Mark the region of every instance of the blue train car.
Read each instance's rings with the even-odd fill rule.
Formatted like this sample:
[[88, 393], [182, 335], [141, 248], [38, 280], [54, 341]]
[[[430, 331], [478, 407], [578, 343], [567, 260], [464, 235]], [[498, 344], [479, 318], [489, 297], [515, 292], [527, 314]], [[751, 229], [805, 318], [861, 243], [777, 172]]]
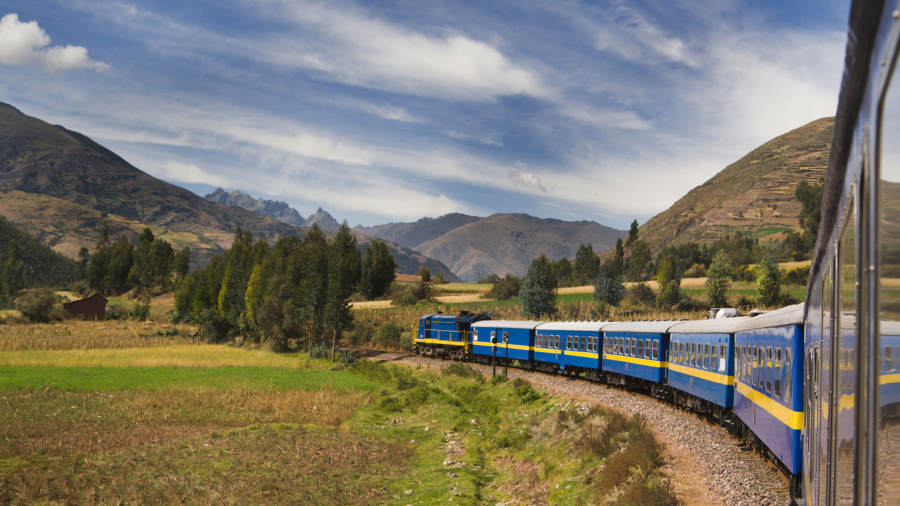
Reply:
[[530, 321], [509, 321], [497, 320], [495, 321], [482, 321], [472, 325], [472, 351], [476, 362], [483, 363], [491, 363], [494, 352], [494, 342], [496, 342], [496, 358], [498, 364], [509, 364], [517, 360], [524, 365], [533, 365], [535, 328], [544, 322]]
[[684, 322], [670, 329], [670, 352], [668, 362], [668, 386], [675, 402], [696, 411], [709, 414], [723, 421], [733, 405], [734, 399], [734, 333], [738, 325], [749, 320], [749, 317], [722, 317], [713, 319]]
[[471, 314], [463, 310], [459, 315], [432, 314], [420, 317], [419, 324], [414, 344], [414, 352], [429, 357], [446, 356], [455, 360], [463, 360], [470, 355], [471, 339], [469, 333], [473, 323], [489, 319], [483, 315]]
[[598, 380], [601, 367], [601, 352], [600, 348], [602, 336], [601, 330], [611, 322], [595, 322], [591, 321], [579, 322], [547, 322], [536, 328], [534, 348], [534, 354], [535, 366], [542, 371], [552, 373], [562, 372], [575, 375], [583, 373], [587, 379]]
[[881, 321], [881, 330], [880, 341], [881, 351], [879, 358], [880, 362], [879, 379], [879, 405], [882, 411], [882, 418], [900, 416], [900, 323], [895, 322]]
[[[741, 422], [745, 439], [762, 447], [776, 464], [780, 464], [790, 477], [799, 477], [802, 466], [802, 433], [804, 420], [803, 359], [804, 339], [803, 335], [804, 309], [802, 303], [760, 315], [741, 323], [735, 334], [736, 354], [735, 358], [736, 376], [734, 400], [734, 412]], [[799, 488], [798, 479], [792, 478], [792, 493]]]
[[662, 396], [667, 375], [667, 358], [669, 343], [669, 329], [680, 323], [678, 319], [655, 321], [615, 322], [603, 327], [603, 347], [602, 370], [607, 382], [611, 384], [649, 388], [654, 396]]

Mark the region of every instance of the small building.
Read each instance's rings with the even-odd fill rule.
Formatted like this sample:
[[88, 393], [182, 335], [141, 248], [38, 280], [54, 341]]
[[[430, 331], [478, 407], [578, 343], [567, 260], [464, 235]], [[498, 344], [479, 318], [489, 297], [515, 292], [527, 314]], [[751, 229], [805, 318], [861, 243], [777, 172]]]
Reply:
[[98, 293], [94, 293], [88, 297], [83, 299], [66, 303], [63, 303], [63, 308], [69, 313], [74, 316], [79, 316], [86, 320], [104, 321], [106, 313], [107, 299]]

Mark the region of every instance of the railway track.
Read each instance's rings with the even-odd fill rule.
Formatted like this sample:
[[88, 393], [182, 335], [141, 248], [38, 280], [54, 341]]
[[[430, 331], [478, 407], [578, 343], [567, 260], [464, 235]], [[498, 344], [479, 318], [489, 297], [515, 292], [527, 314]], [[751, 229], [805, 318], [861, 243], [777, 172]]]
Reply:
[[[600, 404], [617, 409], [626, 414], [642, 414], [670, 449], [671, 459], [666, 468], [673, 475], [681, 496], [687, 505], [702, 504], [724, 504], [730, 506], [786, 505], [790, 503], [787, 478], [768, 461], [750, 448], [747, 444], [707, 418], [641, 393], [586, 381], [579, 378], [508, 368], [509, 378], [522, 378], [549, 392], [563, 395], [577, 400]], [[427, 358], [416, 355], [356, 348], [362, 357], [380, 361], [400, 362], [435, 367], [445, 367], [455, 362], [451, 360]], [[490, 377], [492, 367], [473, 363], [467, 364]], [[678, 476], [682, 471], [691, 474], [691, 469], [698, 469], [697, 476]], [[498, 366], [498, 374], [503, 370]]]

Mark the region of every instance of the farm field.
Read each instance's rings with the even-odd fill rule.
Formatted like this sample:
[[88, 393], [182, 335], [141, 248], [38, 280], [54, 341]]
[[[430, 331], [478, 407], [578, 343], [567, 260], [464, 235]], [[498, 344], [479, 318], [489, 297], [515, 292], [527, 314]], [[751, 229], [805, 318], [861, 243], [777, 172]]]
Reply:
[[[276, 354], [260, 349], [194, 343], [191, 339], [134, 348], [106, 348], [102, 339], [74, 346], [84, 321], [55, 325], [3, 325], [0, 330], [0, 415], [4, 428], [0, 446], [0, 496], [5, 504], [131, 504], [135, 503], [244, 504], [446, 504], [494, 504], [516, 498], [545, 503], [597, 502], [607, 494], [673, 494], [670, 488], [658, 486], [664, 450], [643, 425], [601, 408], [580, 408], [563, 398], [550, 397], [524, 382], [491, 382], [464, 365], [440, 372], [363, 361], [335, 364], [296, 353]], [[613, 418], [622, 434], [603, 433], [609, 441], [649, 436], [650, 453], [639, 478], [629, 480], [630, 468], [614, 470], [606, 480], [596, 469], [617, 447], [597, 443], [594, 430]], [[22, 328], [66, 335], [67, 341], [34, 340], [31, 347], [22, 346]], [[107, 326], [122, 334], [119, 322], [89, 323], [93, 331]]]

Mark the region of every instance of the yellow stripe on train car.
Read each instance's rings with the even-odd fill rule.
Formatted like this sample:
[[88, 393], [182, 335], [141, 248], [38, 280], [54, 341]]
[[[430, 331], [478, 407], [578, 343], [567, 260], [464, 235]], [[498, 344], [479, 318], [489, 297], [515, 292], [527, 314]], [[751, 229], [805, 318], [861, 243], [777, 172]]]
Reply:
[[758, 406], [789, 427], [794, 430], [802, 430], [804, 425], [804, 413], [792, 410], [787, 407], [782, 405], [758, 391], [740, 382], [736, 383], [736, 390]]
[[734, 377], [726, 375], [670, 363], [668, 365], [669, 370], [695, 377], [712, 382], [730, 386], [735, 384]]
[[631, 363], [656, 368], [665, 368], [668, 364], [665, 362], [641, 358], [604, 353], [603, 358], [604, 360], [608, 360]]

